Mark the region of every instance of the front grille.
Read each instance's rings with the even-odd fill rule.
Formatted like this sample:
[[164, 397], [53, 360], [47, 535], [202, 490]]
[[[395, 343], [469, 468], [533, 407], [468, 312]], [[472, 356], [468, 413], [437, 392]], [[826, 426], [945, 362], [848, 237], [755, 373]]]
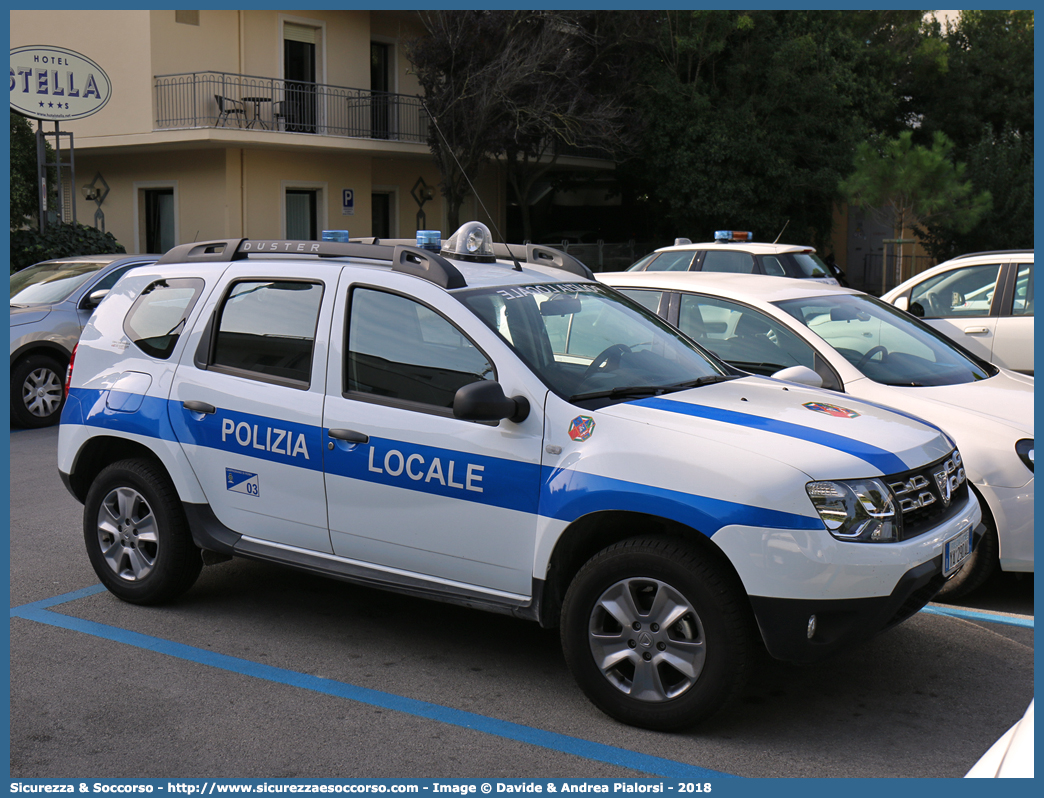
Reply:
[[955, 448], [950, 454], [926, 467], [891, 476], [887, 480], [902, 511], [903, 523], [903, 540], [917, 537], [958, 512], [967, 500], [968, 484], [960, 454]]

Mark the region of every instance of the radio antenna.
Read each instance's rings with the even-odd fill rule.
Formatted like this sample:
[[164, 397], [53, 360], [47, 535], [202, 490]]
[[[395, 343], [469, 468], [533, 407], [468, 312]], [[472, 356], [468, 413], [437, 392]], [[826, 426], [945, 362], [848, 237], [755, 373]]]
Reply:
[[780, 233], [774, 241], [773, 244], [779, 243], [778, 242], [786, 228], [789, 224], [789, 219], [788, 219]]
[[450, 154], [493, 227], [498, 238], [504, 242], [506, 248], [514, 263], [514, 270], [522, 271], [521, 266], [511, 250], [509, 245], [497, 226], [493, 216], [489, 212], [473, 184], [457, 158], [453, 150], [438, 124], [436, 118], [428, 108], [423, 98], [417, 97], [431, 121], [434, 127], [442, 141], [445, 148]]

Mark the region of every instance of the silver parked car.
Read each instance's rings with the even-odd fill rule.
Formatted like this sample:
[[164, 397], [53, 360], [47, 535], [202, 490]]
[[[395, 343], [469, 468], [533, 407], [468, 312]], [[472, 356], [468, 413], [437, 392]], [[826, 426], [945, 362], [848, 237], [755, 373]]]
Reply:
[[134, 267], [154, 263], [159, 255], [116, 255], [78, 256], [41, 262], [12, 274], [10, 281], [11, 418], [13, 423], [25, 427], [44, 427], [58, 422], [64, 400], [63, 385], [70, 356], [84, 326], [101, 299], [123, 274]]

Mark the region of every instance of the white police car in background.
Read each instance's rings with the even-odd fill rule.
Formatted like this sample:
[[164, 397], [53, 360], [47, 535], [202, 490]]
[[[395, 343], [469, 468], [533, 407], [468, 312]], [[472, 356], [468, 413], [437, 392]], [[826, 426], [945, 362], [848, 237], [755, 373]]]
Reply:
[[[98, 309], [78, 343], [59, 438], [59, 468], [65, 484], [84, 505], [84, 537], [90, 561], [105, 587], [124, 600], [146, 604], [173, 599], [193, 585], [203, 563], [234, 555], [285, 564], [333, 577], [560, 625], [566, 659], [582, 690], [605, 712], [628, 723], [664, 730], [689, 726], [718, 709], [741, 690], [760, 639], [775, 658], [808, 662], [891, 626], [919, 610], [969, 554], [982, 517], [952, 440], [916, 419], [814, 389], [743, 375], [704, 353], [666, 323], [594, 280], [585, 266], [553, 249], [492, 244], [485, 226], [469, 222], [435, 252], [401, 244], [230, 240], [184, 245], [120, 281]], [[914, 513], [900, 507], [893, 488], [914, 485], [937, 499]]]
[[755, 242], [751, 231], [721, 230], [715, 232], [715, 242], [693, 243], [688, 238], [677, 238], [674, 246], [661, 248], [635, 262], [626, 271], [630, 272], [693, 271], [757, 274], [812, 280], [832, 285], [840, 285], [829, 266], [816, 255], [816, 250], [812, 247], [783, 244]]

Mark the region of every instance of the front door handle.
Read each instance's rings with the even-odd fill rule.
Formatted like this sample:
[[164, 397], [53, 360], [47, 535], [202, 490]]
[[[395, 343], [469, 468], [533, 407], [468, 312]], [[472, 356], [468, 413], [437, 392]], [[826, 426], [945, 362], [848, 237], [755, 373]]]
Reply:
[[357, 431], [345, 429], [330, 429], [327, 434], [332, 438], [352, 443], [361, 444], [368, 443], [369, 439], [368, 435]]
[[972, 335], [986, 335], [989, 331], [988, 327], [979, 326], [974, 327], [966, 327], [964, 330], [965, 334]]
[[212, 405], [200, 401], [192, 400], [183, 401], [183, 407], [189, 411], [207, 414], [212, 414], [216, 412], [216, 408]]

